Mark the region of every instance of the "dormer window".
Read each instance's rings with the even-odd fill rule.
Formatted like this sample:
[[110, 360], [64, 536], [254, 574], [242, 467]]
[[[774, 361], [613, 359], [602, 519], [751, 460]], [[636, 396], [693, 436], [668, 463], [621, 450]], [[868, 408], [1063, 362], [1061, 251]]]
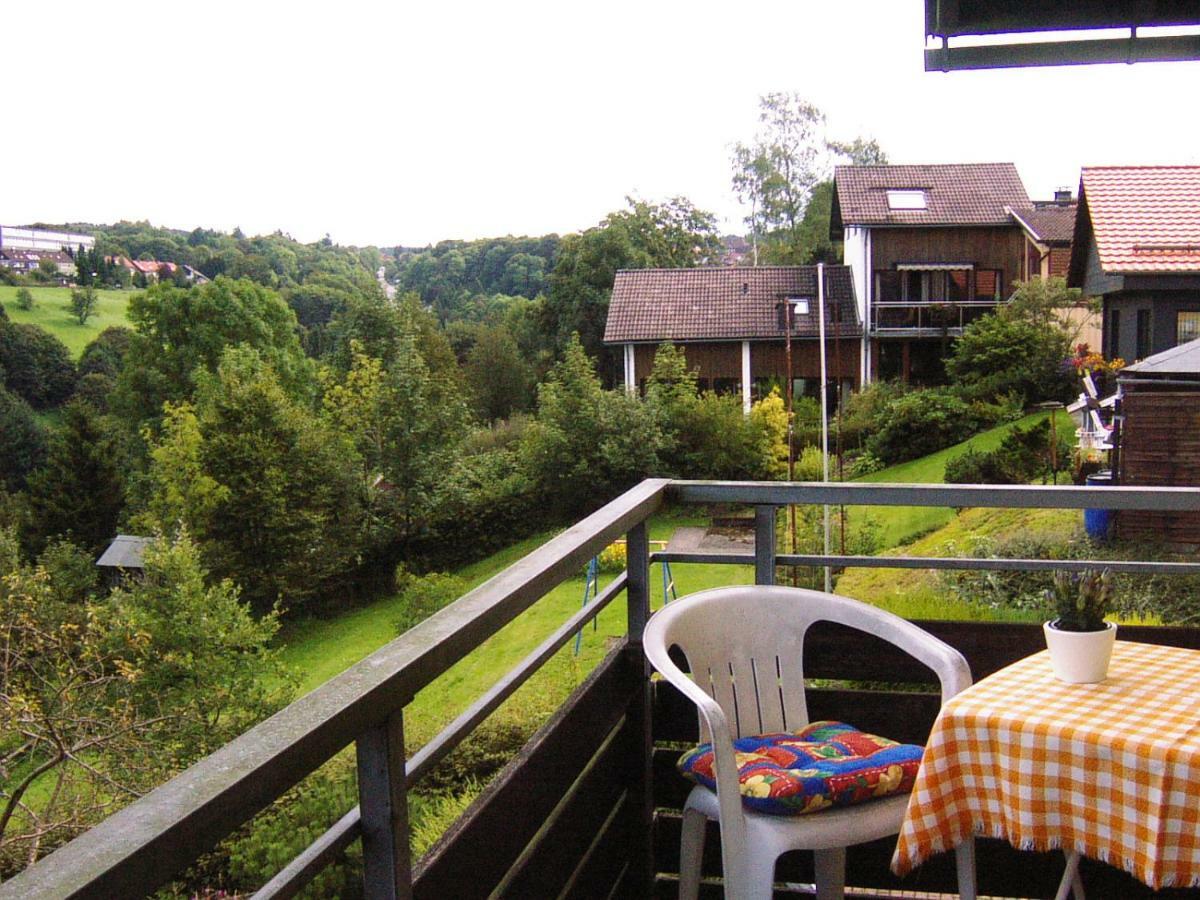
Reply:
[[809, 300], [806, 298], [788, 298], [788, 302], [791, 304], [793, 316], [801, 315], [806, 316], [809, 314]]
[[887, 190], [888, 207], [893, 210], [923, 210], [927, 209], [926, 192], [921, 189], [908, 189], [904, 190]]

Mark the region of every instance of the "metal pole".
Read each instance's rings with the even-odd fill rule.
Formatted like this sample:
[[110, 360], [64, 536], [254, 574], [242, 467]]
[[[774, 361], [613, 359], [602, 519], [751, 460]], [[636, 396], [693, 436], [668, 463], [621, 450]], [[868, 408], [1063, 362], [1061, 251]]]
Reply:
[[[823, 480], [827, 484], [830, 479], [829, 464], [827, 367], [826, 348], [824, 281], [823, 263], [817, 263], [817, 288], [819, 331], [821, 385], [820, 389], [822, 428]], [[830, 506], [826, 503], [823, 508], [823, 553], [828, 557], [830, 548]], [[824, 585], [827, 592], [832, 591], [831, 567], [824, 566]]]
[[[793, 306], [791, 298], [785, 298], [786, 362], [787, 371], [785, 392], [786, 396], [788, 460], [788, 482], [794, 481], [794, 431], [793, 408], [793, 367], [792, 352]], [[793, 504], [789, 504], [790, 551], [794, 554], [797, 549], [795, 508]], [[792, 567], [791, 571], [793, 587], [798, 585], [798, 574], [796, 568]]]

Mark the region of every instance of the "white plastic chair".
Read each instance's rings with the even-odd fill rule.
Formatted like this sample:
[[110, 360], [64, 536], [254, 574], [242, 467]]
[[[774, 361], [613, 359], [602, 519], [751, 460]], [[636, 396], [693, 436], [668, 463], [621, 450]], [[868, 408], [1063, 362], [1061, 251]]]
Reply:
[[[775, 862], [786, 850], [814, 850], [817, 898], [827, 900], [844, 896], [845, 847], [898, 833], [910, 797], [903, 795], [797, 816], [770, 816], [747, 809], [742, 803], [732, 741], [736, 737], [799, 730], [809, 723], [801, 658], [805, 632], [816, 621], [831, 621], [865, 631], [894, 644], [933, 670], [940, 680], [943, 703], [972, 683], [968, 663], [958, 651], [899, 616], [849, 598], [806, 589], [760, 586], [740, 586], [708, 590], [684, 597], [655, 613], [644, 631], [644, 652], [655, 669], [699, 708], [701, 741], [714, 743], [716, 793], [696, 785], [684, 807], [680, 862], [680, 899], [694, 900], [698, 895], [706, 819], [719, 821], [726, 898], [730, 900], [766, 900], [772, 896]], [[958, 872], [961, 897], [974, 898], [974, 843], [969, 839], [958, 848]], [[677, 645], [695, 678], [687, 676], [670, 658], [669, 650]], [[844, 718], [854, 725], [853, 709]]]

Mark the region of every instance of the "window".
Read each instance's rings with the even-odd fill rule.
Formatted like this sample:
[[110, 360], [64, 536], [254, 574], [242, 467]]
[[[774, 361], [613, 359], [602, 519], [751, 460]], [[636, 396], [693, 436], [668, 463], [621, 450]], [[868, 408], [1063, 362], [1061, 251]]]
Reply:
[[1179, 311], [1177, 315], [1177, 343], [1181, 344], [1193, 340], [1200, 338], [1200, 311]]
[[1108, 356], [1110, 359], [1117, 358], [1120, 354], [1120, 309], [1113, 307], [1109, 312], [1108, 335], [1107, 333], [1108, 345]]
[[887, 190], [888, 207], [893, 210], [923, 210], [927, 208], [925, 191], [921, 189], [908, 189], [904, 190]]
[[1151, 309], [1138, 309], [1136, 317], [1136, 359], [1143, 359], [1151, 354]]
[[980, 269], [975, 271], [975, 293], [974, 300], [978, 302], [1000, 302], [1002, 298], [1002, 270]]
[[793, 316], [807, 316], [809, 313], [809, 300], [806, 298], [789, 298], [788, 301], [792, 306], [792, 310]]

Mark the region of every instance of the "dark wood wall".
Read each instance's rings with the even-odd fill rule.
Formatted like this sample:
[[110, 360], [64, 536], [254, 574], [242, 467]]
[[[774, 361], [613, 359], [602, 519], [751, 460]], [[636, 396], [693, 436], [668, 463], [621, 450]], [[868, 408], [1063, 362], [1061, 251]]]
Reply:
[[1001, 269], [1003, 273], [1003, 291], [1006, 297], [1011, 293], [1012, 282], [1021, 277], [1025, 242], [1024, 232], [1015, 225], [1011, 227], [947, 228], [880, 228], [872, 230], [872, 268], [876, 270], [893, 268], [897, 263], [935, 263], [968, 262], [981, 269]]
[[[1200, 389], [1155, 392], [1131, 385], [1127, 387], [1122, 406], [1125, 418], [1121, 442], [1120, 478], [1121, 484], [1153, 486], [1200, 486]], [[1116, 514], [1116, 531], [1119, 538], [1137, 541], [1167, 542], [1182, 549], [1200, 548], [1200, 513], [1171, 513], [1125, 510]]]
[[[732, 378], [740, 381], [742, 373], [742, 347], [740, 342], [682, 343], [689, 368], [698, 368], [700, 379]], [[784, 378], [786, 374], [786, 347], [783, 341], [751, 341], [751, 378], [770, 377]], [[852, 378], [857, 385], [859, 370], [860, 337], [844, 337], [837, 348], [832, 337], [827, 340], [827, 370], [830, 378]], [[792, 346], [793, 370], [796, 377], [819, 378], [820, 372], [819, 342], [811, 339], [795, 339]], [[635, 350], [636, 377], [639, 383], [650, 375], [658, 345], [636, 345]], [[841, 366], [837, 366], [839, 354]]]

